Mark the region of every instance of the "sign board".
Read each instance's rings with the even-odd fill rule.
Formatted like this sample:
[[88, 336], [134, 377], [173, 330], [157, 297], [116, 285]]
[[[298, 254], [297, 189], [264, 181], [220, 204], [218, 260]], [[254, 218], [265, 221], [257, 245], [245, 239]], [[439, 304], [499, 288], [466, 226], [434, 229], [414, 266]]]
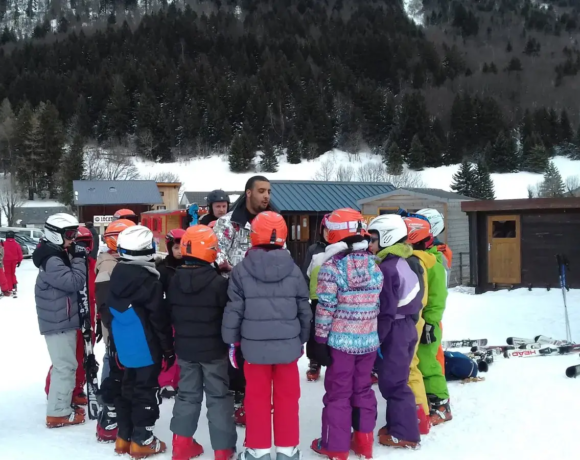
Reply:
[[93, 216], [93, 221], [95, 225], [98, 225], [107, 224], [113, 221], [114, 220], [114, 216], [110, 215], [101, 216], [95, 215], [97, 216]]

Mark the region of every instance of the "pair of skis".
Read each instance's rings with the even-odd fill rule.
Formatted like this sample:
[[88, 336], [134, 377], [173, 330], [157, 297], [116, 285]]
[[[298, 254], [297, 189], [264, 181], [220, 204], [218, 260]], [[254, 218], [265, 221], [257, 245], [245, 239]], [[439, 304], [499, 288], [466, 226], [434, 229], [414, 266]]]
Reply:
[[508, 345], [515, 347], [511, 350], [506, 350], [503, 356], [510, 357], [522, 357], [545, 356], [570, 353], [577, 350], [580, 350], [580, 344], [574, 344], [567, 341], [553, 339], [549, 337], [539, 335], [534, 340], [525, 338], [509, 337], [507, 340]]
[[94, 354], [92, 338], [93, 334], [89, 301], [89, 266], [88, 259], [85, 257], [86, 269], [86, 279], [84, 287], [78, 294], [79, 316], [82, 336], [84, 344], [84, 356], [83, 365], [86, 376], [88, 407], [88, 415], [90, 420], [97, 420], [100, 407], [97, 399], [98, 387], [98, 380], [97, 376], [99, 367]]

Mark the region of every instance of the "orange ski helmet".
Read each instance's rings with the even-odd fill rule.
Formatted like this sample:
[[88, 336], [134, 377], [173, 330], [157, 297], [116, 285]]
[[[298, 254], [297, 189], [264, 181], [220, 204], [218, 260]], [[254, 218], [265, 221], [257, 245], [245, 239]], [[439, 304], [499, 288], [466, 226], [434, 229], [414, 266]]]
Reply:
[[350, 237], [357, 236], [363, 237], [367, 234], [364, 223], [364, 219], [361, 213], [351, 208], [344, 208], [333, 211], [326, 220], [326, 228], [329, 230], [327, 239], [329, 244], [333, 244]]
[[424, 241], [428, 239], [433, 237], [433, 236], [429, 222], [425, 219], [418, 218], [414, 217], [406, 217], [403, 219], [406, 225], [408, 237], [407, 242], [410, 244], [416, 244]]
[[117, 210], [114, 214], [114, 221], [120, 219], [126, 219], [131, 221], [135, 223], [136, 225], [138, 222], [138, 217], [133, 211], [129, 209], [124, 208]]
[[271, 245], [284, 246], [288, 233], [288, 229], [284, 219], [280, 214], [272, 211], [266, 211], [258, 214], [252, 222], [250, 239], [252, 246], [267, 245]]
[[87, 249], [88, 247], [89, 252], [91, 252], [93, 248], [93, 236], [89, 229], [85, 226], [79, 226], [78, 230], [77, 231], [77, 236], [75, 240], [75, 241], [79, 242], [83, 242], [87, 244]]
[[104, 241], [110, 251], [117, 252], [117, 238], [119, 234], [124, 230], [129, 227], [135, 226], [136, 224], [130, 220], [126, 219], [119, 219], [109, 224], [105, 231], [104, 236]]
[[217, 257], [218, 247], [218, 239], [212, 229], [204, 225], [195, 225], [188, 228], [187, 229], [181, 239], [180, 245], [182, 255], [185, 259], [189, 257], [199, 259], [211, 264], [214, 263]]

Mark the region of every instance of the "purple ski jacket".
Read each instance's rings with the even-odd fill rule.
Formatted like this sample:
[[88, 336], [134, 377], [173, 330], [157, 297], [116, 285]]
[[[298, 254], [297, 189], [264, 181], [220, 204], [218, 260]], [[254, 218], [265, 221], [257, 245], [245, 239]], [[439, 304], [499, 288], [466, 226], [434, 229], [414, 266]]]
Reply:
[[391, 331], [393, 322], [397, 319], [402, 319], [406, 316], [419, 314], [422, 308], [422, 297], [420, 291], [420, 284], [417, 276], [412, 270], [405, 259], [411, 256], [413, 251], [410, 245], [401, 242], [377, 252], [377, 262], [384, 278], [383, 287], [380, 294], [380, 310], [378, 318], [378, 327], [379, 339], [381, 344]]

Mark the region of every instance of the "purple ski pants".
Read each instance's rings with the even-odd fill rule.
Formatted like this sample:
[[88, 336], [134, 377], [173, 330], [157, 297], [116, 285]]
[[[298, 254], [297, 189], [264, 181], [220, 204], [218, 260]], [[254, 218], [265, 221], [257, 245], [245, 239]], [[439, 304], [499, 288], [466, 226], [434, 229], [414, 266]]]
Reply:
[[322, 447], [334, 452], [346, 452], [350, 451], [351, 428], [362, 433], [368, 433], [374, 431], [377, 414], [377, 403], [375, 395], [372, 389], [370, 376], [376, 356], [375, 352], [363, 355], [351, 355], [331, 348], [331, 355], [334, 363], [326, 369], [324, 385], [326, 392], [323, 399], [324, 407], [322, 415]]

